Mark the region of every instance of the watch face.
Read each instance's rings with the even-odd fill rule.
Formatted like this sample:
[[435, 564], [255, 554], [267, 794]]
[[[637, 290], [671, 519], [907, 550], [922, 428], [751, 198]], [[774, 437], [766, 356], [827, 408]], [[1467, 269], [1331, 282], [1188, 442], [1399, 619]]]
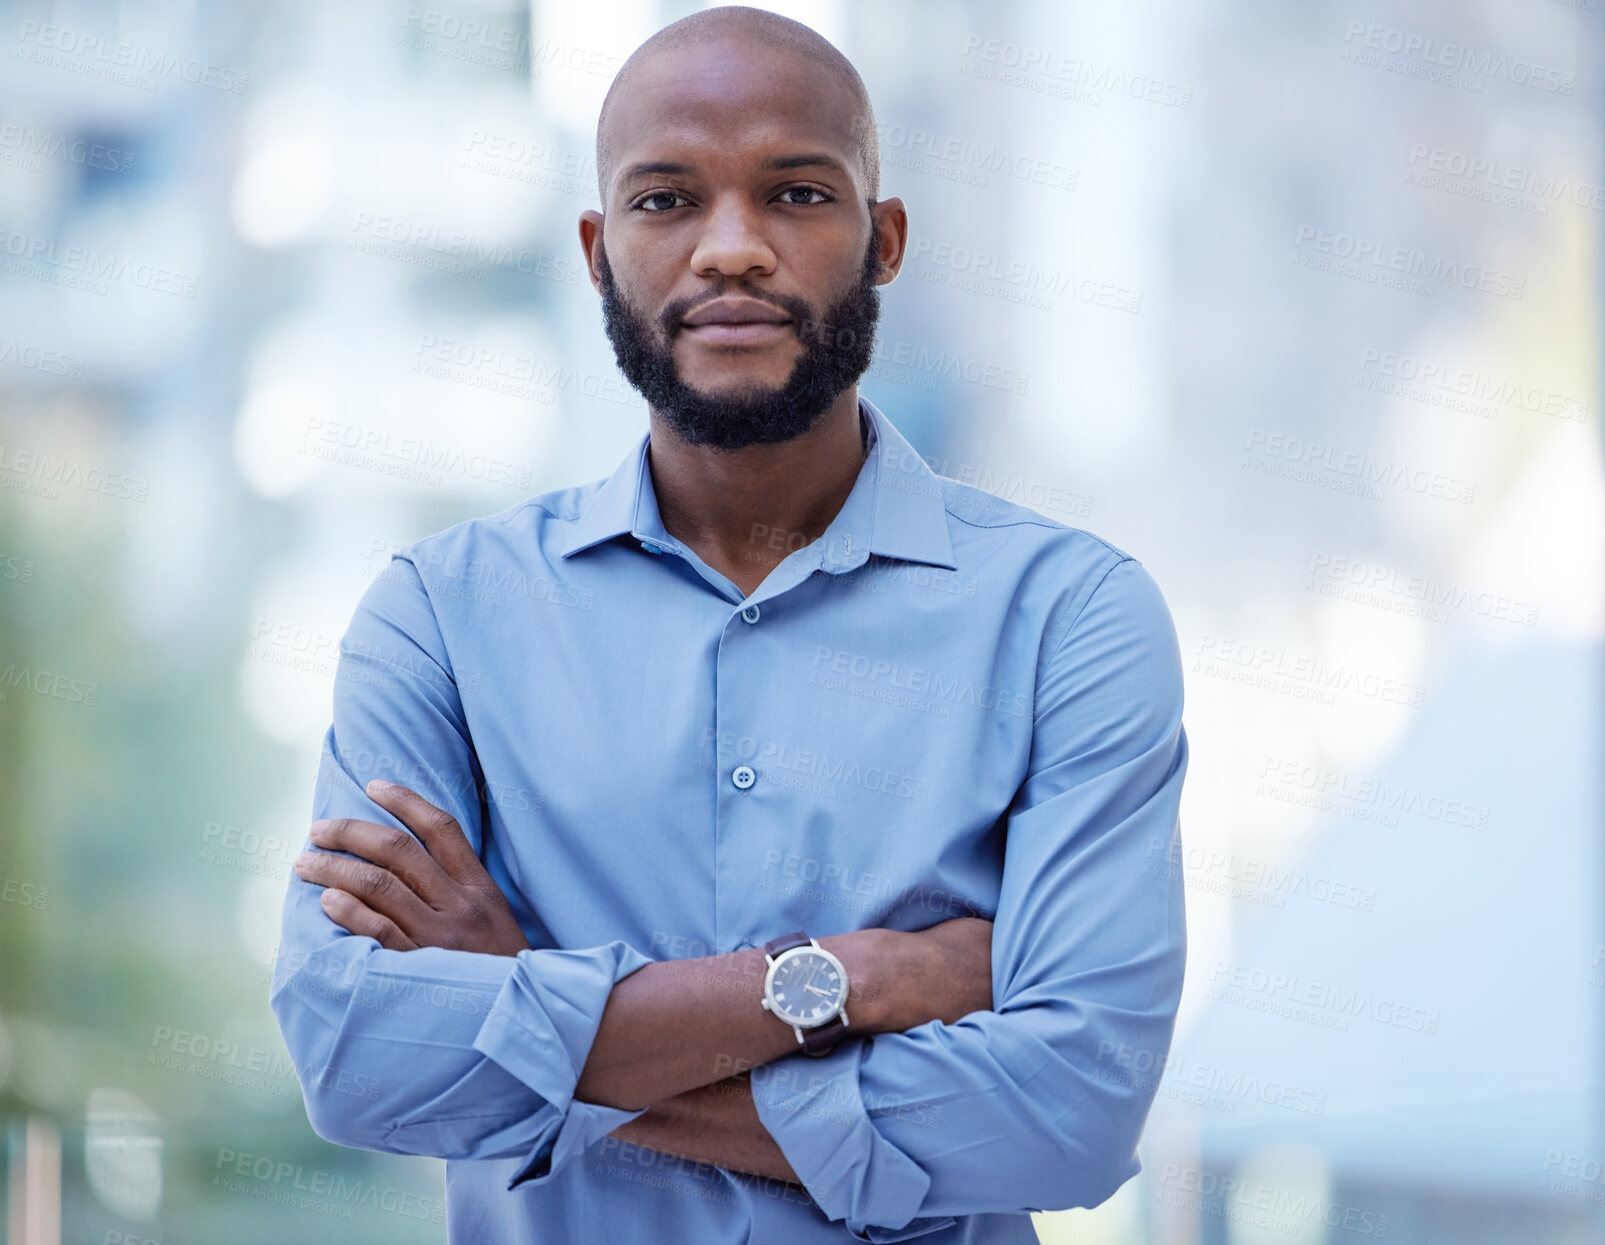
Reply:
[[847, 989], [846, 978], [838, 960], [813, 946], [787, 952], [777, 959], [770, 972], [767, 990], [772, 1012], [785, 1022], [803, 1028], [811, 1028], [828, 1022], [837, 1015], [846, 1001]]

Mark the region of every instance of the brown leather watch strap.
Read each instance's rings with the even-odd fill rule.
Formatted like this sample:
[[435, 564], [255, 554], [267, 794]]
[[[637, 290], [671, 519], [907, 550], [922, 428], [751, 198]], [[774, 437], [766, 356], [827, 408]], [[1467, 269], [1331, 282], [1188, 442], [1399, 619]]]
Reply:
[[801, 946], [809, 946], [812, 940], [807, 934], [800, 932], [794, 932], [775, 938], [765, 945], [766, 953], [771, 957], [777, 956], [785, 951]]
[[840, 1041], [846, 1027], [840, 1013], [830, 1021], [815, 1028], [802, 1030], [802, 1042], [803, 1052], [809, 1056], [819, 1057], [831, 1053]]

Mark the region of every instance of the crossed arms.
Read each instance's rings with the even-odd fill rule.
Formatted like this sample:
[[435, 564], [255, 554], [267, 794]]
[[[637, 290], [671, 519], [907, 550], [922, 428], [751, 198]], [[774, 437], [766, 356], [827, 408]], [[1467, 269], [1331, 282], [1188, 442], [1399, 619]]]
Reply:
[[[817, 1060], [795, 1055], [795, 1036], [756, 1005], [762, 952], [658, 963], [621, 940], [590, 948], [527, 947], [519, 928], [539, 928], [539, 913], [514, 916], [476, 873], [485, 833], [481, 773], [434, 610], [412, 563], [402, 556], [371, 585], [346, 635], [319, 781], [317, 845], [320, 868], [339, 872], [291, 880], [271, 1000], [299, 1074], [314, 1129], [341, 1144], [435, 1157], [522, 1160], [510, 1186], [549, 1179], [607, 1134], [730, 1168], [801, 1182], [827, 1217], [868, 1240], [933, 1231], [960, 1215], [1098, 1205], [1139, 1169], [1134, 1150], [1157, 1086], [1127, 1074], [1134, 1052], [1160, 1067], [1168, 1052], [1186, 952], [1180, 875], [1170, 868], [1187, 747], [1181, 724], [1181, 663], [1166, 606], [1139, 563], [1111, 554], [1068, 599], [1038, 662], [1031, 754], [1010, 809], [995, 923], [954, 921], [912, 935], [867, 929], [820, 940], [843, 960], [856, 987], [847, 1007], [860, 1038]], [[451, 815], [457, 837], [396, 814], [408, 797]], [[373, 1098], [341, 1093], [342, 1074], [357, 1069], [383, 1082]], [[405, 779], [406, 793], [366, 789], [374, 772]], [[730, 1073], [761, 1066], [772, 1075], [732, 1081]]]
[[[720, 956], [650, 963], [614, 984], [574, 1092], [581, 1101], [645, 1113], [613, 1130], [619, 1139], [715, 1166], [797, 1183], [796, 1173], [758, 1118], [747, 1078], [730, 1070], [748, 1069], [797, 1052], [794, 1032], [757, 1005], [766, 963], [764, 951], [752, 949]], [[407, 828], [348, 818], [315, 822], [310, 842], [328, 851], [304, 852], [295, 865], [299, 878], [324, 888], [320, 904], [333, 922], [392, 951], [409, 952], [426, 946], [509, 957], [531, 948], [504, 898], [452, 816], [406, 788], [374, 780], [367, 796]], [[899, 1032], [934, 1019], [950, 1023], [991, 1006], [990, 921], [958, 917], [919, 933], [874, 929], [824, 937], [818, 941], [842, 960], [851, 984], [848, 1010], [854, 1034]]]

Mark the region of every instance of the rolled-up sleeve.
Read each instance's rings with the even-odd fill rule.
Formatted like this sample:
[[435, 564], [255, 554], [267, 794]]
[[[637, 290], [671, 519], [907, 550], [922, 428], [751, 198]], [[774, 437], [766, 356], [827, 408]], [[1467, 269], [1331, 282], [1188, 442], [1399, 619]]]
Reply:
[[1071, 620], [1040, 666], [1029, 770], [1008, 812], [1006, 852], [992, 945], [994, 1010], [844, 1045], [823, 1060], [792, 1056], [753, 1074], [753, 1090], [760, 1118], [824, 1213], [867, 1241], [900, 1240], [947, 1226], [954, 1216], [1096, 1206], [1141, 1169], [1134, 1152], [1157, 1086], [1125, 1069], [1165, 1065], [1182, 986], [1186, 944], [1182, 883], [1171, 862], [1188, 749], [1182, 722], [1182, 663], [1170, 614], [1154, 581], [1138, 561], [1121, 555], [1072, 606]]
[[[511, 1185], [548, 1178], [578, 1153], [639, 1113], [579, 1102], [572, 1097], [614, 983], [651, 961], [622, 940], [584, 949], [535, 948], [510, 957], [433, 948], [396, 952], [336, 925], [321, 908], [322, 888], [291, 875], [269, 999], [299, 1078], [313, 1130], [329, 1141], [358, 1148], [453, 1159], [522, 1158]], [[476, 852], [482, 852], [485, 823], [484, 784], [465, 720], [456, 679], [423, 584], [412, 562], [398, 556], [367, 590], [341, 643], [334, 693], [333, 724], [325, 736], [314, 797], [314, 819], [349, 817], [405, 828], [365, 795], [365, 783], [377, 777], [409, 787], [456, 818]]]

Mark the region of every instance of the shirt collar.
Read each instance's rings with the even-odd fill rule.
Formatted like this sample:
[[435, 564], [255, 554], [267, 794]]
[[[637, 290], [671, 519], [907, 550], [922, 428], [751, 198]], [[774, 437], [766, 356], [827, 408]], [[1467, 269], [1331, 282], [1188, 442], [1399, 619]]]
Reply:
[[[860, 395], [860, 417], [867, 434], [868, 452], [852, 491], [822, 537], [821, 568], [836, 574], [858, 567], [872, 554], [955, 569], [942, 483], [917, 452], [876, 406]], [[650, 430], [640, 438], [615, 471], [594, 492], [577, 519], [561, 556], [566, 558], [626, 533], [658, 551], [671, 551], [678, 544], [662, 525], [647, 459]]]

